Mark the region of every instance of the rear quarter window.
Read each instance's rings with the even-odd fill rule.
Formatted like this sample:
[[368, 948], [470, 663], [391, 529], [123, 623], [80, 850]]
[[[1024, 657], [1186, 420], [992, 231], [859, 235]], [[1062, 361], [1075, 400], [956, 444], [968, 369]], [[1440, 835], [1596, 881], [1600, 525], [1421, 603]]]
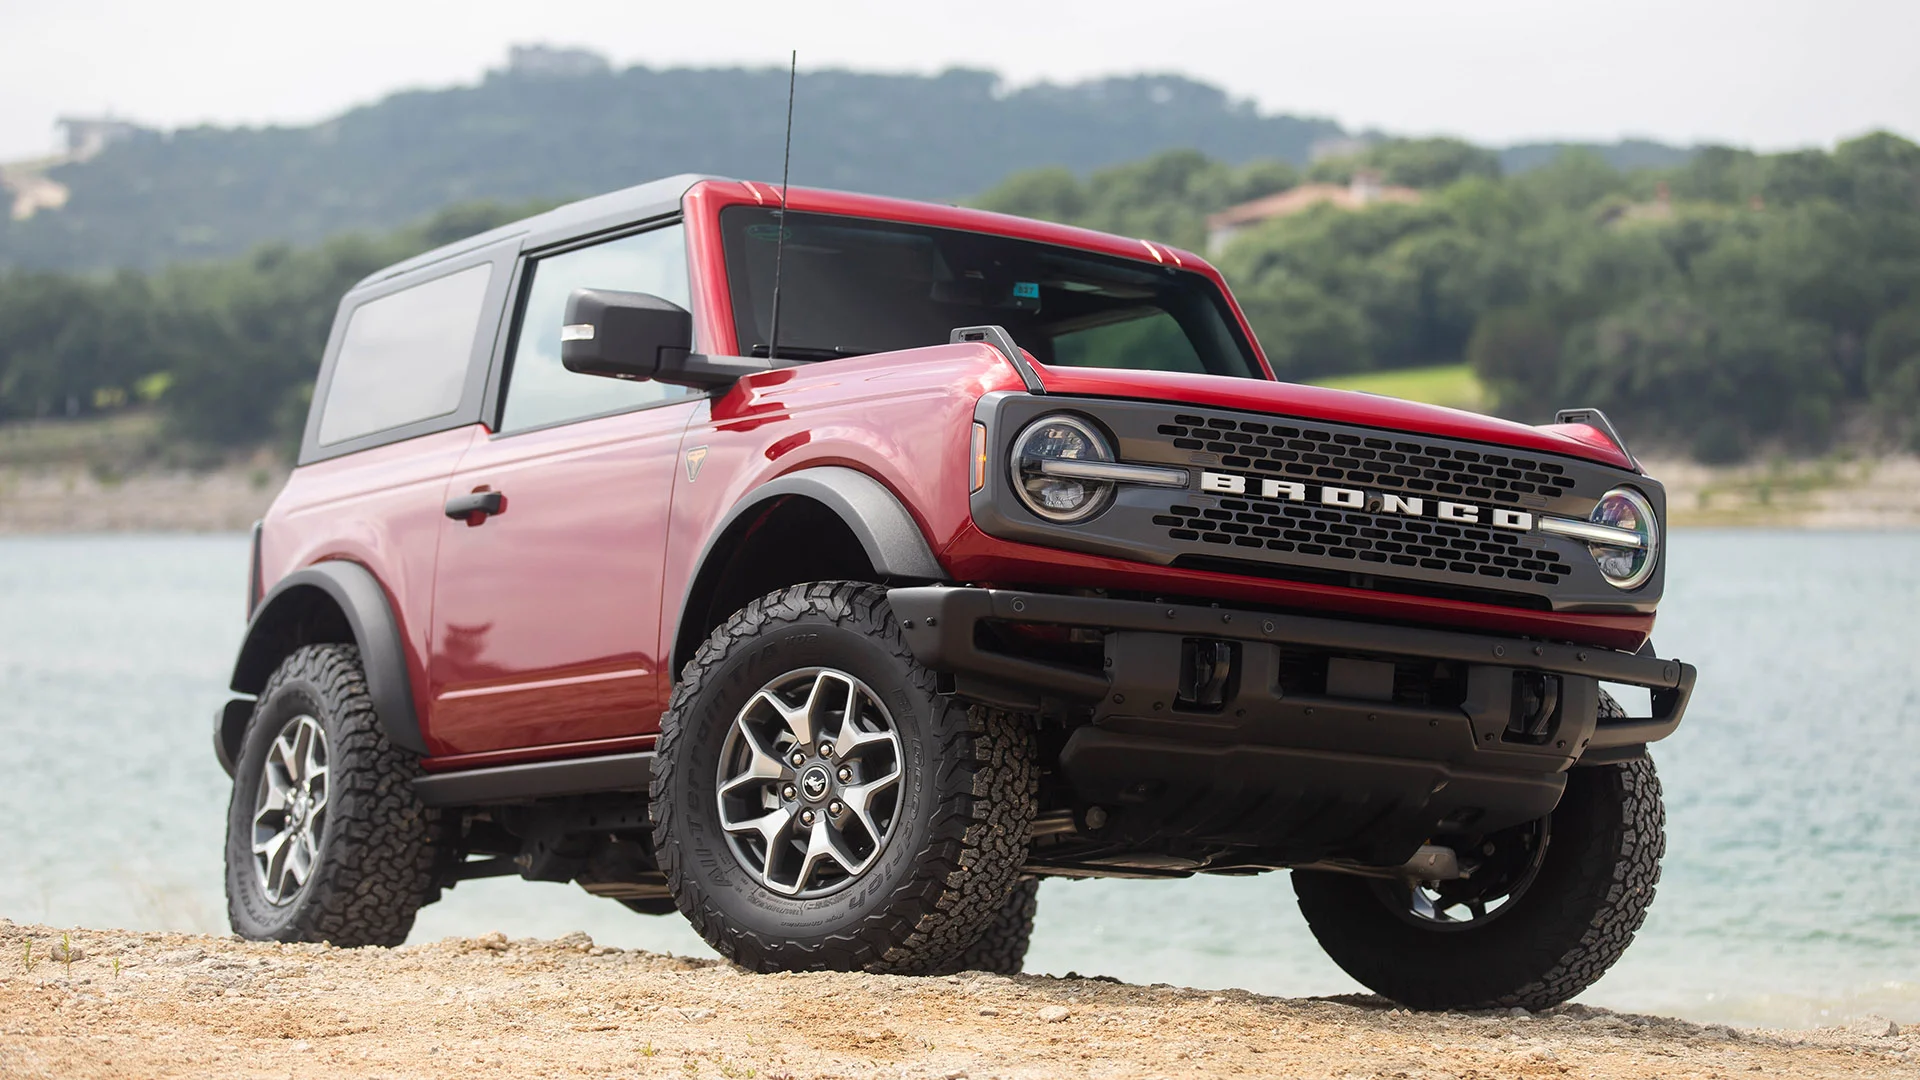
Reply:
[[492, 265], [478, 265], [365, 302], [353, 310], [344, 333], [321, 414], [317, 440], [322, 447], [454, 412], [459, 406], [492, 274]]

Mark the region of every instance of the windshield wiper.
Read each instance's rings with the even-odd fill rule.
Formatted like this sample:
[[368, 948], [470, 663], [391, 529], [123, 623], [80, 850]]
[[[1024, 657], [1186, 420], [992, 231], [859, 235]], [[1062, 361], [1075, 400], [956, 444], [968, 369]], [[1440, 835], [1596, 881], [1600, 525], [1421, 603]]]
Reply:
[[[810, 346], [798, 346], [789, 344], [780, 346], [779, 351], [782, 358], [809, 360], [826, 360], [867, 355], [871, 354], [874, 350], [855, 349], [839, 346], [826, 347]], [[770, 355], [768, 346], [763, 343], [756, 343], [750, 347], [747, 355], [764, 358]]]

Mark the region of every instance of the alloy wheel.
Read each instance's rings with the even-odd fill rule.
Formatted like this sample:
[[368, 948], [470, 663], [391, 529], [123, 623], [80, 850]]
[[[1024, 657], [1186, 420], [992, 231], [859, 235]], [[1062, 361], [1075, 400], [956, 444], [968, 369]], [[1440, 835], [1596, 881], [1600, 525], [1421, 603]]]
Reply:
[[833, 668], [807, 668], [781, 675], [756, 692], [738, 712], [720, 755], [717, 794], [720, 822], [737, 861], [766, 889], [786, 897], [811, 898], [835, 893], [856, 881], [878, 858], [895, 826], [903, 764], [901, 744], [891, 715], [875, 693], [856, 677]]
[[290, 903], [306, 883], [317, 860], [324, 831], [329, 791], [329, 749], [324, 729], [315, 717], [303, 714], [289, 720], [270, 744], [256, 793], [252, 843], [256, 878], [267, 900], [276, 906]]

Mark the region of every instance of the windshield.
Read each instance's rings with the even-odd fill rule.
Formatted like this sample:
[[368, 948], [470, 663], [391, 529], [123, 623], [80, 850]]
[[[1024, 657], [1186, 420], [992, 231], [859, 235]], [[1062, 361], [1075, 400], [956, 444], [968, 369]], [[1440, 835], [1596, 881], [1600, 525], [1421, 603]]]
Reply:
[[[782, 259], [779, 355], [792, 359], [822, 359], [945, 344], [955, 327], [999, 324], [1042, 364], [1174, 371], [1265, 378], [1219, 291], [1205, 278], [1189, 271], [986, 234], [867, 219], [788, 211]], [[767, 356], [780, 210], [734, 205], [720, 215], [739, 348], [745, 354]]]

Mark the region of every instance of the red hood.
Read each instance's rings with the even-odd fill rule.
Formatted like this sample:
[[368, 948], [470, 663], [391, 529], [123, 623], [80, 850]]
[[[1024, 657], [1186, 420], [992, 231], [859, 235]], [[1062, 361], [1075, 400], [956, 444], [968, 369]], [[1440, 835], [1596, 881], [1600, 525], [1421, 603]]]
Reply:
[[1037, 362], [1033, 365], [1049, 393], [1169, 401], [1415, 433], [1574, 457], [1624, 469], [1634, 469], [1634, 463], [1599, 430], [1583, 425], [1530, 426], [1470, 412], [1365, 393], [1289, 383], [1217, 376], [1119, 369], [1048, 367]]

